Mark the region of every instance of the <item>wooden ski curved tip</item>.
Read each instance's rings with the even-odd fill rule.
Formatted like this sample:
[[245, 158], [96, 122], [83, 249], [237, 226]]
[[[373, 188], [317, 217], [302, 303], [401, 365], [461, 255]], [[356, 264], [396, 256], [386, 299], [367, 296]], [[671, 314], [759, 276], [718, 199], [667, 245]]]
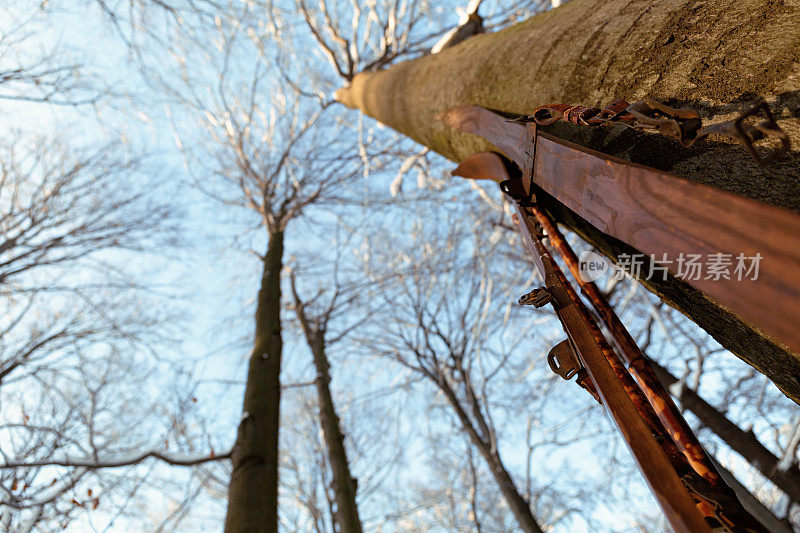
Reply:
[[502, 159], [498, 154], [491, 152], [478, 152], [469, 156], [460, 163], [457, 168], [451, 172], [452, 175], [463, 177], [470, 179], [489, 179], [499, 183], [509, 179], [509, 175], [505, 165]]

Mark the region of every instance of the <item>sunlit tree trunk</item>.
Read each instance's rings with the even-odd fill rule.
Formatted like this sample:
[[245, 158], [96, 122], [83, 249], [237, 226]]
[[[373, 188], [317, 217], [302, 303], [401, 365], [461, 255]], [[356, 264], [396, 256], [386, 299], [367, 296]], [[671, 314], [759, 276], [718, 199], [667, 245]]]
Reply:
[[267, 252], [263, 260], [263, 272], [257, 300], [255, 336], [254, 346], [250, 359], [242, 416], [232, 457], [233, 469], [229, 489], [229, 500], [225, 528], [225, 532], [278, 532], [278, 449], [280, 386], [279, 377], [281, 366], [282, 345], [280, 312], [281, 308], [281, 292], [280, 279], [284, 247], [282, 231], [274, 231], [270, 234]]
[[[455, 105], [473, 104], [513, 114], [530, 114], [537, 106], [553, 103], [603, 105], [620, 98], [635, 101], [645, 97], [678, 100], [714, 122], [732, 119], [764, 98], [769, 102], [796, 150], [800, 147], [799, 81], [800, 7], [796, 2], [775, 2], [767, 0], [717, 0], [706, 2], [687, 0], [574, 0], [497, 33], [475, 36], [448, 50], [396, 65], [386, 70], [356, 75], [349, 86], [337, 92], [338, 101], [371, 116], [456, 162], [491, 145], [477, 137], [455, 132], [436, 119], [438, 114]], [[646, 135], [619, 128], [593, 129], [558, 122], [546, 130], [576, 143], [800, 213], [797, 177], [800, 173], [800, 157], [758, 168], [742, 145], [710, 139], [689, 150], [662, 135]], [[707, 330], [720, 343], [770, 378], [790, 397], [800, 403], [800, 358], [730, 311], [719, 306], [686, 283], [672, 279], [644, 281], [645, 286]], [[542, 197], [542, 201], [562, 223], [576, 231], [612, 258], [636, 251], [606, 236], [561, 206]]]

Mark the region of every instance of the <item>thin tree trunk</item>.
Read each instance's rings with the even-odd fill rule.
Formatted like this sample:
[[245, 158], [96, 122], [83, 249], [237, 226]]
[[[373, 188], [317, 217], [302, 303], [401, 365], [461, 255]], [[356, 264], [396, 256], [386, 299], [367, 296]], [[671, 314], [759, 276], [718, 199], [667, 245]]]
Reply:
[[270, 233], [267, 252], [263, 262], [263, 272], [257, 303], [254, 347], [250, 359], [242, 416], [232, 457], [233, 469], [229, 489], [229, 498], [225, 528], [227, 533], [256, 532], [276, 533], [278, 528], [278, 448], [281, 362], [282, 346], [280, 311], [281, 307], [281, 293], [280, 278], [282, 266], [284, 234], [281, 230]]
[[[498, 32], [473, 37], [441, 53], [401, 63], [386, 70], [358, 74], [349, 86], [337, 92], [336, 100], [369, 115], [458, 163], [473, 152], [494, 149], [490, 144], [476, 136], [453, 131], [436, 118], [451, 106], [470, 104], [519, 115], [530, 114], [538, 106], [555, 103], [603, 106], [616, 99], [634, 101], [647, 97], [676, 100], [699, 111], [708, 123], [733, 119], [764, 98], [771, 104], [779, 123], [791, 139], [795, 158], [758, 168], [742, 145], [713, 139], [688, 149], [662, 135], [646, 135], [619, 128], [595, 129], [559, 123], [544, 128], [548, 132], [588, 147], [800, 213], [797, 176], [800, 172], [800, 105], [799, 90], [800, 6], [795, 2], [777, 2], [770, 0], [659, 0], [572, 0], [555, 9]], [[764, 335], [758, 329], [679, 279], [655, 277], [642, 283], [670, 305], [687, 315], [727, 348], [767, 376], [792, 399], [800, 404], [800, 356]], [[611, 258], [638, 252], [629, 246], [606, 236], [549, 197], [536, 198], [565, 224]]]
[[330, 366], [326, 351], [325, 328], [327, 317], [325, 316], [315, 323], [306, 315], [304, 303], [300, 299], [292, 276], [291, 285], [295, 306], [295, 310], [312, 354], [317, 376], [315, 382], [318, 394], [320, 423], [322, 428], [332, 475], [332, 486], [336, 508], [334, 517], [342, 533], [362, 533], [362, 528], [356, 500], [357, 484], [351, 474], [344, 444], [344, 435], [341, 430], [340, 420], [336, 412], [330, 389]]
[[337, 507], [335, 516], [343, 533], [362, 533], [362, 527], [358, 512], [356, 500], [356, 480], [352, 478], [344, 444], [344, 436], [340, 428], [340, 420], [335, 410], [330, 390], [330, 366], [325, 351], [325, 344], [324, 335], [319, 332], [308, 340], [311, 347], [317, 372], [316, 385], [319, 401], [319, 416], [328, 453], [328, 457], [332, 473], [332, 486]]
[[795, 423], [795, 427], [793, 431], [783, 455], [777, 467], [777, 470], [782, 471], [788, 471], [793, 467], [796, 462], [796, 456], [798, 448], [800, 448], [800, 419]]
[[[496, 448], [491, 442], [495, 441], [489, 435], [481, 436], [473, 425], [469, 417], [450, 386], [445, 383], [439, 386], [460, 420], [472, 443], [478, 450], [489, 468], [501, 492], [518, 523], [521, 529], [527, 533], [539, 533], [543, 531], [534, 518], [529, 503], [519, 492], [513, 480], [504, 465]], [[487, 427], [484, 420], [480, 425]], [[477, 416], [481, 416], [478, 412]]]
[[712, 456], [712, 461], [727, 485], [732, 488], [744, 508], [752, 515], [772, 533], [793, 533], [791, 528], [782, 520], [777, 517], [771, 510], [764, 505], [744, 486], [740, 483], [732, 473], [719, 463]]
[[476, 532], [477, 533], [482, 533], [482, 528], [479, 516], [477, 499], [478, 499], [477, 489], [478, 481], [477, 473], [473, 458], [472, 446], [468, 446], [468, 452], [467, 457], [471, 480], [471, 485], [469, 493], [470, 497], [470, 504], [472, 513], [472, 517]]
[[683, 407], [694, 413], [699, 418], [700, 422], [711, 430], [729, 446], [769, 479], [794, 502], [800, 503], [800, 470], [795, 465], [785, 470], [779, 469], [780, 459], [767, 449], [756, 437], [751, 431], [744, 431], [731, 421], [721, 412], [707, 402], [693, 390], [684, 384], [664, 368], [652, 360], [651, 362], [658, 378]]

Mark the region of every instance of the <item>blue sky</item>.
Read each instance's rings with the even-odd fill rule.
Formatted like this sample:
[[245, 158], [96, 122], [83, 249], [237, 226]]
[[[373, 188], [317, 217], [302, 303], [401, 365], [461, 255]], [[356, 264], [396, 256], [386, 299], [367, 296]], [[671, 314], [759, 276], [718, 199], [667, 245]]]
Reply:
[[[175, 368], [190, 374], [184, 389], [196, 398], [195, 413], [205, 422], [210, 445], [219, 451], [232, 443], [239, 417], [260, 264], [253, 252], [263, 252], [265, 235], [251, 211], [222, 204], [193, 186], [209, 178], [202, 144], [192, 144], [192, 166], [176, 144], [178, 138], [184, 146], [201, 138], [194, 117], [167, 100], [154, 83], [145, 83], [129, 51], [92, 4], [66, 1], [52, 4], [58, 15], [43, 20], [27, 47], [55, 47], [86, 63], [91, 71], [121, 97], [77, 107], [0, 100], [0, 115], [7, 130], [58, 133], [77, 146], [120, 139], [135, 153], [146, 153], [147, 177], [182, 216], [180, 231], [182, 246], [134, 256], [121, 253], [108, 259], [123, 264], [127, 273], [157, 287], [150, 302], [180, 316], [168, 329], [172, 341], [157, 344], [151, 364], [162, 373], [148, 383], [149, 393], [156, 396], [176, 386]], [[591, 531], [595, 527], [616, 531], [632, 531], [632, 519], [659, 514], [604, 413], [574, 384], [554, 380], [544, 362], [544, 354], [562, 336], [553, 317], [513, 308], [508, 330], [496, 334], [486, 346], [498, 350], [523, 336], [528, 342], [515, 350], [520, 372], [518, 388], [548, 386], [548, 395], [523, 395], [517, 409], [498, 403], [495, 414], [502, 427], [501, 453], [519, 480], [529, 460], [525, 443], [529, 417], [545, 437], [557, 427], [559, 440], [569, 440], [584, 431], [597, 431], [596, 438], [559, 445], [542, 442], [530, 458], [536, 486], [552, 484], [570, 505], [581, 501], [580, 487], [608, 487], [594, 502], [594, 525], [577, 516], [558, 523], [554, 531]], [[439, 435], [456, 453], [463, 452], [453, 418], [435, 392], [423, 382], [400, 387], [409, 376], [403, 370], [357, 345], [334, 351], [334, 389], [344, 424], [356, 443], [380, 442], [382, 448], [371, 457], [368, 448], [354, 452], [354, 470], [365, 477], [384, 471], [375, 465], [394, 456], [387, 450], [400, 438], [403, 443], [402, 459], [376, 487], [375, 495], [364, 499], [364, 513], [377, 531], [384, 515], [419, 501], [411, 487], [437, 485], [437, 458], [425, 452], [432, 445], [428, 435]], [[482, 201], [467, 184], [443, 177], [450, 164], [431, 154], [432, 177], [443, 180], [446, 193], [431, 187], [417, 188], [415, 170], [407, 175], [399, 198], [408, 205], [383, 207], [402, 162], [400, 157], [350, 184], [351, 205], [334, 209], [326, 206], [309, 210], [307, 217], [291, 222], [286, 264], [319, 272], [300, 284], [306, 294], [331, 281], [324, 267], [329, 264], [338, 232], [352, 234], [342, 255], [352, 277], [368, 272], [371, 260], [379, 271], [393, 250], [412, 244], [404, 231], [422, 239], [440, 234], [448, 216], [459, 216], [464, 209], [481, 209]], [[283, 383], [303, 383], [313, 378], [307, 348], [290, 324], [285, 335]], [[192, 509], [192, 516], [179, 529], [187, 531], [217, 531], [224, 512], [224, 499], [210, 488]], [[333, 108], [328, 113], [346, 125], [347, 139], [357, 151], [359, 135], [366, 143], [389, 139], [388, 131], [356, 113]], [[662, 361], [670, 361], [677, 372], [693, 359], [681, 337], [656, 328]], [[637, 332], [648, 319], [648, 296], [639, 287], [621, 316]], [[765, 394], [775, 397], [773, 419], [754, 428], [765, 433], [798, 410], [761, 378]], [[334, 84], [339, 83], [312, 44], [302, 41], [308, 63], [293, 65], [293, 74], [318, 70]], [[720, 376], [741, 374], [747, 367], [728, 354], [715, 354], [710, 363]], [[311, 389], [286, 392], [283, 409], [286, 416], [299, 416]], [[500, 280], [508, 288], [508, 302], [529, 289], [530, 270]], [[163, 66], [165, 75], [175, 75], [175, 65], [162, 49], [144, 49], [150, 67]], [[169, 507], [157, 487], [149, 487], [141, 495], [155, 517]], [[712, 377], [702, 382], [702, 392], [722, 403], [726, 381]], [[176, 484], [170, 490], [190, 485], [186, 472], [172, 473], [161, 465], [145, 465]], [[99, 525], [111, 515], [104, 511], [70, 526], [78, 532], [92, 520]], [[731, 403], [731, 413], [754, 418], [744, 398]], [[128, 517], [114, 521], [109, 530], [124, 531], [137, 526]], [[303, 450], [299, 432], [287, 430], [286, 445]], [[192, 70], [198, 81], [210, 84], [208, 65]], [[681, 320], [689, 335], [704, 338], [698, 328]], [[443, 6], [434, 22], [450, 19], [451, 9]], [[419, 150], [407, 139], [397, 146], [406, 152]], [[525, 264], [497, 259], [496, 269]], [[499, 191], [485, 187], [496, 203], [500, 201]], [[395, 502], [385, 495], [394, 489], [401, 493]], [[193, 50], [199, 59], [214, 50]], [[497, 387], [507, 385], [514, 376], [506, 375]], [[738, 470], [747, 478], [751, 472], [739, 463]], [[279, 91], [279, 80], [264, 90]], [[722, 448], [722, 458], [736, 459]], [[498, 313], [508, 307], [495, 302]], [[251, 60], [243, 52], [242, 65]], [[625, 304], [625, 293], [615, 300]], [[483, 489], [493, 491], [490, 480]], [[396, 523], [385, 531], [399, 530]]]

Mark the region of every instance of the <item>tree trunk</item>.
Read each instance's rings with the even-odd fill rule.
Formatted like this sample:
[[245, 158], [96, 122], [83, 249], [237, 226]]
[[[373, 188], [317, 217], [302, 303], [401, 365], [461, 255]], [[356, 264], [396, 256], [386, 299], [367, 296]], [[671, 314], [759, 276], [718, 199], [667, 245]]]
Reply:
[[[574, 0], [497, 33], [475, 36], [444, 52], [398, 64], [387, 70], [357, 75], [349, 86], [337, 92], [337, 101], [358, 109], [454, 161], [493, 147], [478, 137], [453, 131], [437, 120], [438, 114], [455, 105], [472, 104], [514, 114], [529, 114], [538, 106], [553, 103], [603, 105], [619, 98], [635, 101], [645, 97], [679, 100], [677, 104], [698, 109], [707, 123], [733, 119], [762, 99], [767, 99], [793, 144], [795, 157], [759, 168], [739, 143], [706, 140], [689, 149], [662, 135], [646, 135], [620, 127], [592, 129], [559, 122], [544, 129], [550, 133], [594, 149], [800, 213], [798, 188], [800, 132], [800, 6], [796, 0], [663, 0]], [[766, 375], [791, 398], [800, 403], [800, 357], [684, 282], [672, 279], [643, 281], [647, 288], [700, 325], [728, 349]], [[545, 197], [540, 200], [559, 220], [612, 258], [636, 250], [598, 231], [564, 207]]]
[[332, 474], [332, 487], [337, 508], [335, 514], [336, 519], [343, 533], [362, 533], [362, 527], [358, 512], [356, 500], [356, 480], [352, 478], [344, 444], [344, 436], [340, 428], [340, 420], [335, 410], [330, 390], [330, 366], [325, 351], [325, 344], [324, 335], [319, 331], [307, 338], [313, 354], [315, 367], [317, 371], [316, 385], [319, 399], [320, 419]]
[[795, 464], [786, 470], [779, 468], [780, 459], [767, 449], [756, 437], [751, 431], [744, 431], [728, 419], [724, 414], [708, 403], [694, 391], [680, 382], [677, 378], [655, 362], [651, 362], [658, 378], [683, 407], [696, 415], [702, 424], [711, 430], [729, 446], [769, 479], [794, 502], [800, 503], [800, 471]]
[[771, 510], [764, 505], [743, 485], [739, 482], [733, 474], [722, 465], [712, 458], [714, 465], [727, 485], [731, 487], [744, 508], [772, 533], [793, 533], [793, 530], [788, 526], [786, 522], [777, 517]]
[[332, 474], [332, 486], [336, 508], [333, 514], [334, 521], [343, 533], [362, 533], [362, 528], [356, 500], [357, 482], [351, 474], [344, 444], [344, 435], [341, 430], [340, 420], [336, 412], [330, 390], [330, 366], [326, 352], [325, 331], [332, 307], [317, 319], [310, 319], [305, 313], [305, 305], [301, 300], [297, 290], [294, 275], [291, 275], [291, 287], [294, 300], [294, 308], [311, 352], [317, 374], [315, 382], [318, 394], [320, 422], [327, 451], [328, 460]]
[[284, 236], [282, 230], [270, 233], [267, 252], [263, 262], [263, 272], [257, 303], [254, 347], [250, 359], [242, 416], [232, 457], [233, 469], [229, 489], [229, 499], [225, 527], [225, 531], [231, 533], [243, 532], [252, 533], [261, 532], [276, 533], [278, 529], [278, 449], [281, 357], [282, 351], [281, 322], [281, 293], [280, 278], [282, 266]]
[[[471, 441], [481, 454], [490, 470], [503, 496], [516, 519], [521, 529], [527, 533], [543, 533], [541, 528], [535, 520], [531, 511], [529, 502], [520, 494], [513, 480], [505, 467], [493, 442], [489, 435], [481, 436], [473, 425], [469, 417], [450, 386], [446, 384], [439, 384], [439, 387], [456, 413]], [[480, 425], [488, 427], [484, 422]]]

